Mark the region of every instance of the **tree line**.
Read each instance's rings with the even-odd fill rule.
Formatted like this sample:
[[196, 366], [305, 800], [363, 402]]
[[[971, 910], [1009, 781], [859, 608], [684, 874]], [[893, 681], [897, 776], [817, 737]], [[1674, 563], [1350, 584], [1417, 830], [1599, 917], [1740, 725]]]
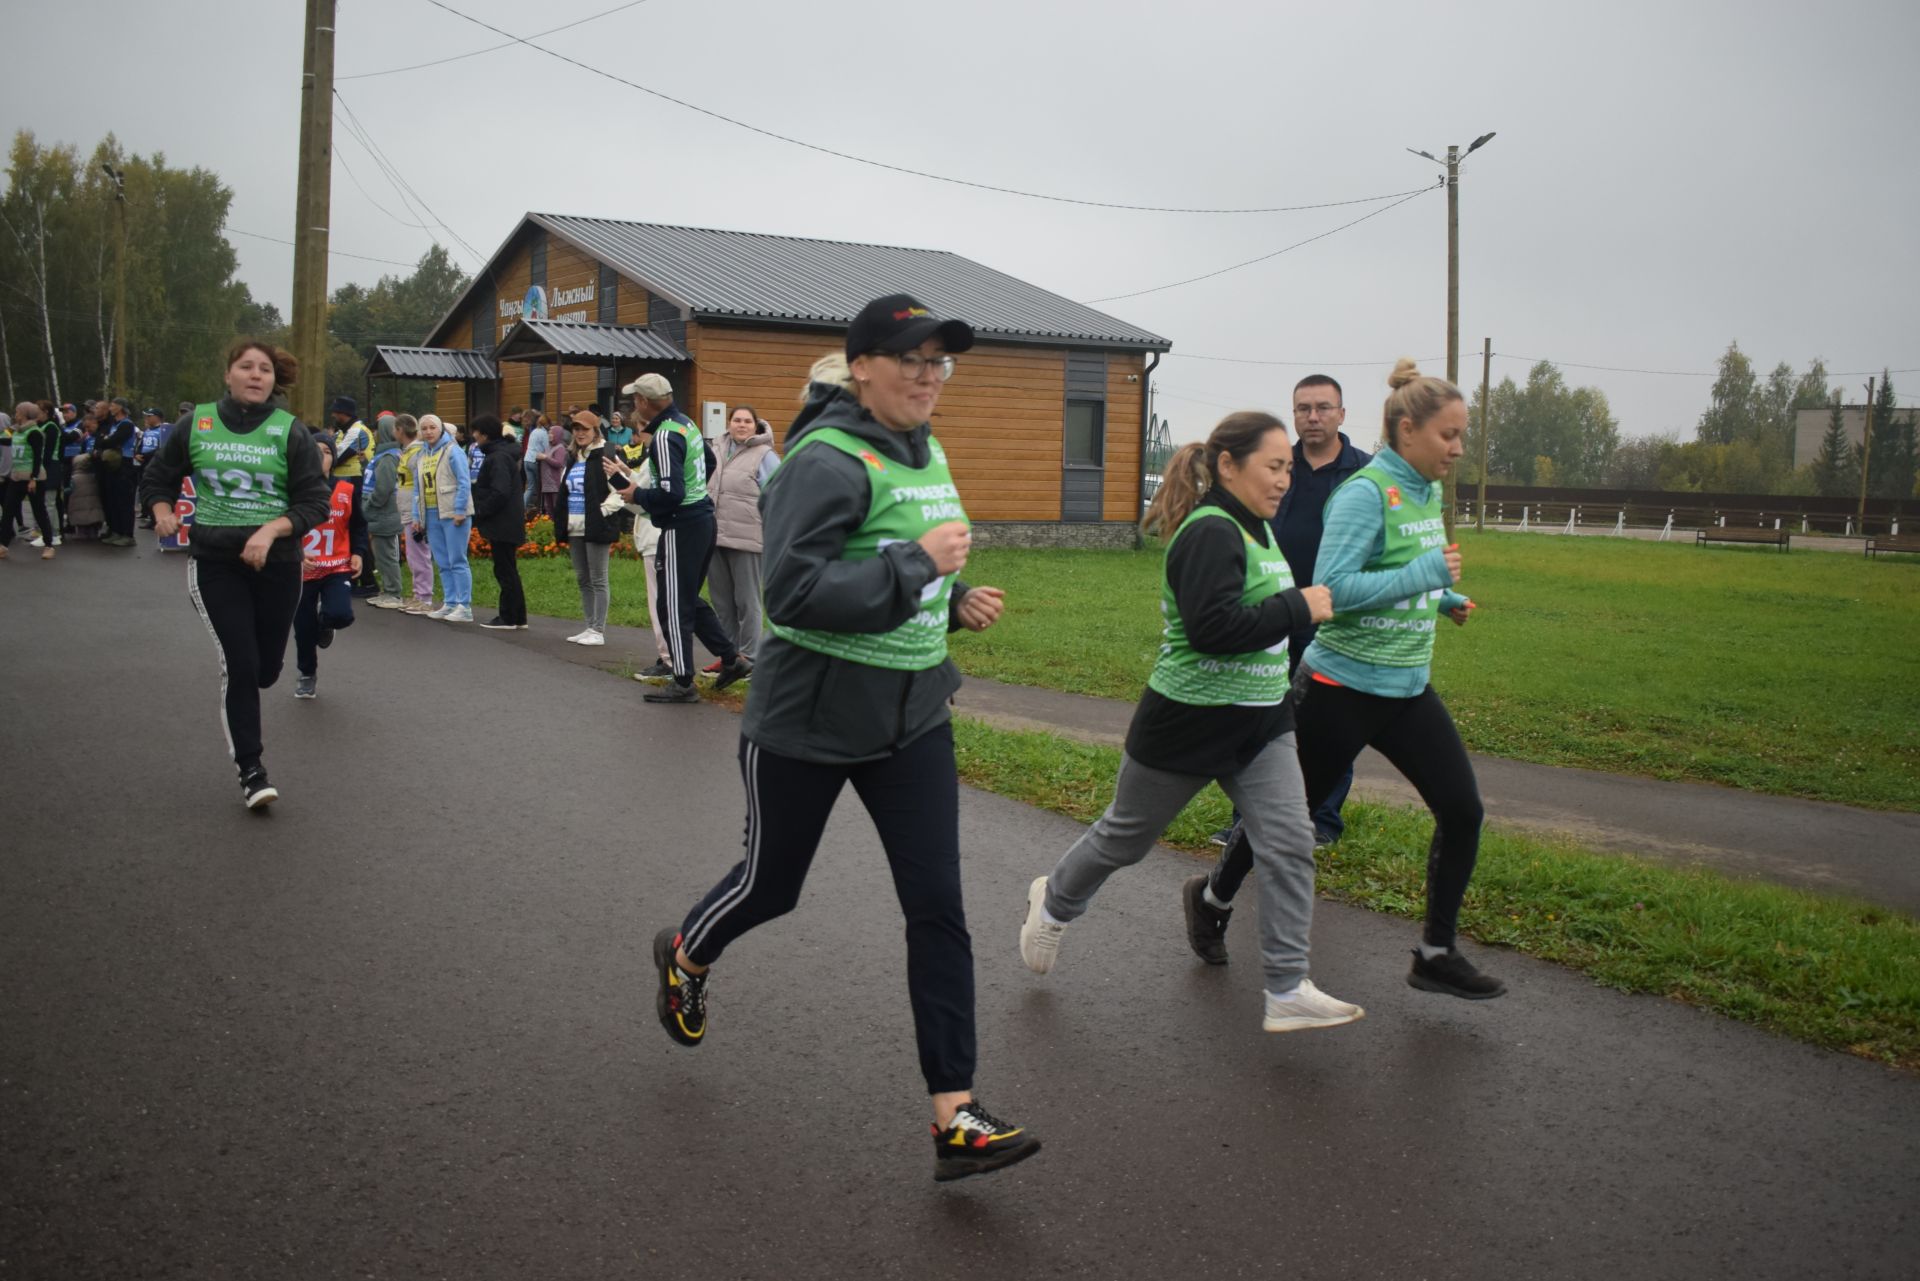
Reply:
[[[111, 133], [85, 156], [72, 144], [43, 145], [22, 130], [11, 140], [5, 193], [0, 195], [0, 379], [7, 408], [21, 399], [79, 400], [117, 394], [165, 409], [217, 393], [223, 351], [234, 336], [246, 333], [284, 344], [289, 334], [277, 307], [257, 301], [237, 273], [238, 258], [225, 233], [233, 192], [212, 170], [171, 167], [163, 154], [128, 155]], [[468, 281], [443, 248], [435, 245], [408, 274], [383, 276], [372, 286], [345, 284], [330, 293], [327, 396], [362, 394], [361, 372], [376, 343], [416, 344], [455, 302]], [[417, 413], [431, 407], [433, 384], [401, 381], [390, 388], [391, 407]], [[114, 301], [124, 231], [125, 332], [117, 332]], [[125, 386], [112, 386], [115, 345], [121, 346]]]

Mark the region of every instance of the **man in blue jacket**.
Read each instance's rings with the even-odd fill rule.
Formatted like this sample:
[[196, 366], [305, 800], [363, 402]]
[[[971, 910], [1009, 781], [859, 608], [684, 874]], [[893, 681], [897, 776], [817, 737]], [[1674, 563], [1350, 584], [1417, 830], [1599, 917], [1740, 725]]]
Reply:
[[[1297, 584], [1313, 584], [1327, 501], [1336, 488], [1371, 460], [1372, 455], [1355, 447], [1341, 429], [1345, 415], [1343, 395], [1339, 382], [1325, 374], [1311, 374], [1297, 384], [1292, 397], [1296, 441], [1290, 487], [1270, 525]], [[1313, 817], [1318, 844], [1332, 844], [1345, 830], [1340, 810], [1351, 786], [1351, 770]], [[1289, 634], [1290, 670], [1296, 669], [1317, 628], [1309, 624]]]

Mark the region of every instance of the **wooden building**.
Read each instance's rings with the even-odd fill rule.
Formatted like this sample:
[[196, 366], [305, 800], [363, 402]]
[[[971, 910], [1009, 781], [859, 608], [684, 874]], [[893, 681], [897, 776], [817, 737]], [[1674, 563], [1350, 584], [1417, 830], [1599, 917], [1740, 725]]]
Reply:
[[935, 423], [970, 512], [989, 540], [1082, 545], [1130, 543], [1141, 505], [1141, 447], [1148, 381], [1169, 340], [951, 253], [545, 214], [528, 214], [419, 348], [380, 348], [369, 365], [369, 375], [432, 377], [438, 382], [436, 412], [449, 423], [518, 406], [557, 410], [576, 402], [611, 412], [621, 387], [645, 371], [665, 374], [683, 411], [717, 436], [730, 406], [750, 404], [781, 433], [793, 416], [812, 361], [841, 346], [846, 325], [866, 300], [902, 291], [975, 326], [977, 341], [944, 391]]

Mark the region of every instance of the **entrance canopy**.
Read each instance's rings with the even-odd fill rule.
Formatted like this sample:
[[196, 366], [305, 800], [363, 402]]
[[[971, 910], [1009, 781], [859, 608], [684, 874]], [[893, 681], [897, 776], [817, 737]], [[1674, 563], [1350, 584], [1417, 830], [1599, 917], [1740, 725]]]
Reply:
[[423, 347], [376, 346], [363, 374], [369, 381], [376, 377], [446, 381], [497, 381], [499, 376], [494, 364], [482, 353], [467, 350]]
[[575, 364], [611, 366], [643, 361], [662, 362], [691, 362], [692, 356], [683, 346], [652, 330], [639, 326], [570, 321], [523, 319], [517, 322], [493, 353], [497, 361], [546, 362], [563, 361]]

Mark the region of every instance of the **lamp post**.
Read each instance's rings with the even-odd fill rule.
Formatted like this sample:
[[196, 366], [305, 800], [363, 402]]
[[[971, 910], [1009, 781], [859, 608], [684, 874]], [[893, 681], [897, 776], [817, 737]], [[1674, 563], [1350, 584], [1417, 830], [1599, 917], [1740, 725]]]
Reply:
[[125, 263], [127, 232], [124, 172], [103, 161], [102, 170], [114, 185], [119, 235], [116, 249], [114, 323], [110, 376], [114, 395], [127, 395], [124, 354], [126, 342], [125, 293]]

